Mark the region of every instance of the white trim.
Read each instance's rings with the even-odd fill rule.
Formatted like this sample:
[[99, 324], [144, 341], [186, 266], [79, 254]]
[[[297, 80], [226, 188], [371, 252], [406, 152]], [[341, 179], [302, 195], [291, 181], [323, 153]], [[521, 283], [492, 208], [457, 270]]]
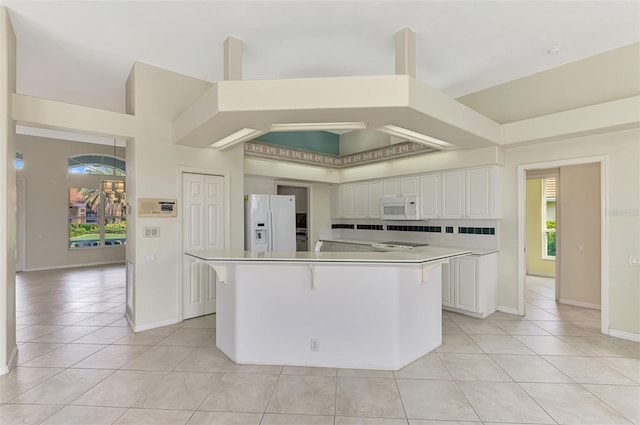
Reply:
[[[559, 167], [563, 166], [596, 163], [600, 163], [601, 207], [601, 211], [608, 211], [607, 174], [607, 155], [595, 156], [549, 161], [517, 165], [517, 172], [518, 239], [517, 248], [518, 264], [517, 268], [518, 276], [518, 314], [523, 315], [525, 314], [526, 246], [526, 170], [532, 170]], [[608, 278], [609, 264], [609, 245], [608, 236], [609, 232], [607, 214], [601, 214], [601, 308], [601, 333], [609, 334], [609, 282]], [[559, 208], [561, 195], [559, 192], [557, 205]], [[557, 217], [559, 216], [559, 210], [556, 211]], [[558, 237], [557, 243], [561, 242]]]
[[126, 264], [126, 260], [118, 260], [116, 261], [98, 262], [90, 263], [74, 264], [57, 266], [53, 266], [30, 268], [26, 269], [25, 272], [40, 271], [52, 270], [72, 268], [77, 268], [97, 266], [115, 264]]
[[309, 182], [304, 182], [285, 180], [274, 180], [275, 190], [276, 195], [277, 193], [278, 186], [284, 186], [301, 187], [307, 189], [307, 204], [306, 208], [307, 220], [307, 250], [312, 251], [311, 247], [315, 247], [315, 243], [311, 236], [313, 235], [312, 228], [313, 219], [312, 215], [311, 202], [313, 194], [313, 184]]
[[514, 315], [520, 315], [517, 309], [511, 308], [512, 307], [501, 306], [497, 306], [496, 311]]
[[619, 338], [636, 342], [640, 342], [640, 334], [623, 331], [614, 329], [609, 329], [609, 336], [615, 337]]
[[16, 262], [16, 272], [26, 271], [26, 182], [24, 178], [17, 178], [16, 181], [17, 209], [17, 235], [18, 253], [17, 257], [20, 263]]
[[579, 301], [563, 299], [559, 299], [559, 303], [564, 304], [581, 307], [599, 310], [601, 310], [601, 305], [583, 302]]
[[18, 346], [16, 345], [15, 345], [9, 357], [9, 359], [7, 365], [3, 365], [0, 369], [0, 376], [9, 373], [14, 366], [17, 359], [18, 350]]
[[125, 315], [130, 326], [135, 333], [145, 331], [162, 327], [171, 325], [176, 324], [182, 321], [178, 319], [170, 319], [162, 321], [156, 322], [151, 323], [139, 326], [136, 326], [132, 324], [128, 316]]

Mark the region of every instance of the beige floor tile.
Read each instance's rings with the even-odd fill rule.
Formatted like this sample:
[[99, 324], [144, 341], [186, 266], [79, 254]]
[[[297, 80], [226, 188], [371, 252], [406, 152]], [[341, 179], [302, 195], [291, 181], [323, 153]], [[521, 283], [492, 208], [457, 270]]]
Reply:
[[259, 425], [263, 416], [262, 413], [222, 412], [214, 412], [196, 411], [187, 424], [189, 425]]
[[43, 336], [64, 328], [61, 325], [53, 326], [34, 325], [22, 329], [16, 332], [16, 342], [29, 342], [37, 339]]
[[16, 367], [8, 374], [0, 375], [0, 403], [6, 403], [31, 389], [41, 383], [49, 379], [53, 376], [65, 370], [61, 368], [34, 368]]
[[127, 408], [88, 407], [90, 406], [66, 406], [51, 417], [41, 425], [110, 425], [126, 412]]
[[539, 356], [531, 355], [491, 355], [495, 362], [516, 382], [533, 382], [564, 383], [573, 382], [570, 378]]
[[427, 380], [417, 380], [397, 379], [397, 382], [406, 413], [408, 419], [458, 420], [467, 421], [478, 421], [478, 417], [464, 395], [460, 390], [455, 382], [449, 381]]
[[560, 336], [589, 336], [593, 335], [593, 330], [583, 328], [572, 323], [567, 321], [553, 320], [546, 321], [537, 321], [531, 322], [540, 328], [544, 330], [553, 335]]
[[192, 410], [198, 409], [210, 392], [219, 385], [222, 378], [221, 374], [178, 372], [169, 372], [160, 382], [156, 384], [152, 390], [136, 403], [135, 407], [139, 408], [154, 409], [152, 408], [163, 409]]
[[468, 336], [464, 334], [443, 334], [442, 341], [442, 345], [435, 350], [437, 353], [484, 353], [484, 351]]
[[59, 330], [48, 334], [34, 340], [33, 342], [60, 343], [71, 343], [85, 336], [101, 329], [101, 327], [79, 326], [67, 326]]
[[130, 409], [115, 422], [114, 425], [138, 425], [142, 424], [147, 425], [185, 425], [193, 414], [193, 411], [172, 410], [174, 411], [166, 410], [140, 409], [135, 409]]
[[520, 386], [560, 424], [629, 424], [629, 422], [578, 384], [541, 384], [527, 383]]
[[52, 325], [59, 325], [68, 326], [89, 318], [95, 316], [95, 313], [77, 312], [69, 312], [62, 314], [58, 315], [47, 320], [47, 324]]
[[507, 333], [511, 335], [549, 335], [550, 333], [533, 323], [529, 321], [511, 321], [501, 320], [499, 321], [494, 321], [495, 324], [502, 329]]
[[123, 318], [112, 323], [106, 326], [111, 327], [125, 327], [130, 328], [129, 322], [123, 316]]
[[199, 347], [208, 348], [212, 348], [217, 346], [216, 343], [216, 335], [213, 335], [205, 340]]
[[333, 377], [337, 376], [337, 368], [310, 367], [290, 366], [284, 366], [281, 372], [284, 375], [299, 375], [322, 376], [329, 376]]
[[139, 356], [150, 348], [149, 346], [117, 345], [110, 345], [81, 361], [73, 366], [75, 368], [113, 369], [118, 369]]
[[637, 385], [634, 381], [626, 377], [594, 358], [588, 357], [562, 356], [542, 356], [545, 360], [579, 383], [604, 384], [612, 384]]
[[358, 377], [381, 378], [394, 378], [393, 371], [389, 370], [358, 369], [350, 369], [342, 368], [337, 370], [337, 376], [354, 377]]
[[486, 353], [493, 354], [535, 354], [516, 339], [509, 335], [469, 335]]
[[640, 358], [602, 357], [596, 358], [601, 362], [612, 368], [623, 375], [633, 380], [637, 383], [640, 383]]
[[115, 344], [138, 345], [155, 345], [164, 339], [172, 333], [176, 331], [177, 328], [165, 328], [161, 328], [130, 334], [122, 338], [115, 342]]
[[98, 302], [81, 307], [75, 310], [75, 312], [101, 313], [120, 305], [120, 303], [104, 303]]
[[487, 320], [479, 320], [467, 317], [462, 316], [460, 317], [455, 317], [452, 319], [456, 324], [460, 328], [468, 335], [478, 334], [487, 335], [504, 335], [507, 333], [491, 321]]
[[124, 316], [122, 314], [114, 313], [100, 313], [89, 318], [76, 323], [74, 325], [83, 326], [106, 326], [120, 319]]
[[635, 424], [640, 424], [640, 386], [598, 385], [584, 385], [585, 388], [618, 412], [631, 422]]
[[175, 369], [177, 371], [204, 372], [227, 372], [233, 370], [236, 365], [221, 351], [216, 348], [203, 348], [199, 347], [192, 351]]
[[59, 348], [61, 348], [66, 344], [52, 343], [23, 343], [18, 346], [18, 353], [16, 359], [16, 364], [20, 366], [25, 364], [43, 355]]
[[493, 360], [488, 354], [470, 354], [448, 353], [441, 353], [439, 355], [443, 363], [453, 378], [459, 381], [503, 381], [510, 382], [512, 380]]
[[15, 425], [13, 424], [28, 425], [38, 425], [65, 406], [59, 405], [33, 405], [11, 404], [5, 404], [0, 407], [0, 424]]
[[270, 414], [269, 414], [265, 414], [259, 425], [334, 425], [334, 416], [301, 415]]
[[518, 340], [539, 355], [562, 355], [577, 356], [584, 355], [584, 353], [563, 341], [555, 336], [513, 336]]
[[[482, 421], [547, 424], [555, 423], [535, 401], [515, 383], [481, 382], [459, 382], [461, 389], [479, 416]], [[563, 385], [561, 384], [548, 384], [552, 385]]]
[[335, 415], [336, 389], [336, 377], [311, 376], [281, 375], [279, 379], [275, 390], [267, 407], [267, 413], [301, 414], [330, 415]]
[[591, 336], [587, 337], [575, 336], [562, 336], [561, 339], [570, 345], [589, 355], [594, 356], [619, 357], [631, 357], [633, 354], [625, 348], [611, 341], [611, 338], [604, 336]]
[[464, 333], [457, 324], [453, 321], [449, 319], [443, 319], [442, 324], [442, 332], [448, 334], [460, 334]]
[[450, 380], [452, 379], [451, 375], [446, 367], [445, 367], [440, 358], [434, 351], [423, 356], [417, 360], [397, 371], [393, 371], [396, 378], [418, 379], [427, 379]]
[[180, 346], [198, 347], [206, 340], [215, 334], [215, 329], [182, 328], [177, 330], [158, 343], [159, 345]]
[[[441, 421], [419, 420], [409, 420], [409, 425], [482, 425], [482, 422], [454, 421]], [[520, 424], [514, 424], [503, 423], [499, 424], [493, 424], [496, 425], [522, 425]], [[488, 422], [484, 424], [489, 424]]]
[[354, 417], [346, 417], [336, 416], [335, 419], [335, 425], [408, 425], [408, 419], [393, 418], [395, 419], [385, 418], [376, 418]]
[[336, 403], [336, 414], [342, 416], [378, 417], [395, 418], [404, 418], [405, 414], [399, 392], [396, 383], [394, 379], [374, 378], [344, 377], [339, 376], [338, 379]]
[[534, 321], [547, 321], [545, 320], [558, 321], [559, 317], [545, 310], [539, 308], [533, 305], [527, 304], [526, 309], [526, 315], [523, 317], [527, 320]]
[[169, 346], [154, 346], [122, 367], [122, 369], [133, 370], [146, 370], [169, 371], [173, 369], [185, 359], [194, 349], [191, 347]]
[[272, 375], [248, 374], [225, 374], [211, 392], [202, 403], [200, 410], [217, 411], [240, 412], [253, 412], [257, 413], [264, 412], [278, 380], [278, 376]]
[[206, 328], [215, 329], [216, 325], [216, 314], [211, 314], [209, 315], [203, 316], [191, 319], [185, 320], [183, 324], [182, 328]]
[[128, 327], [104, 327], [75, 341], [75, 343], [102, 344], [111, 344], [133, 333]]
[[62, 347], [37, 358], [25, 364], [26, 367], [69, 367], [102, 349], [106, 347], [105, 345], [81, 344], [69, 344]]
[[620, 338], [610, 337], [610, 341], [628, 350], [635, 357], [640, 357], [640, 342], [622, 339]]
[[162, 372], [138, 371], [125, 371], [121, 370], [116, 372], [73, 402], [72, 405], [81, 405], [111, 407], [131, 407], [141, 398], [151, 390], [166, 374]]
[[67, 369], [62, 372], [54, 376], [50, 379], [36, 386], [10, 402], [12, 403], [33, 404], [65, 404], [69, 403], [93, 387], [113, 373], [113, 370], [71, 369]]

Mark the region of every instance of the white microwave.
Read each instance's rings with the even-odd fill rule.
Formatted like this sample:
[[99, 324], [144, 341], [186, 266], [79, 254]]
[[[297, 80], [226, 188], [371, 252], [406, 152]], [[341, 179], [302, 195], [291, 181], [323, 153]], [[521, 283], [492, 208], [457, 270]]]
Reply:
[[381, 218], [388, 220], [419, 220], [419, 197], [415, 196], [406, 196], [404, 197], [381, 198]]

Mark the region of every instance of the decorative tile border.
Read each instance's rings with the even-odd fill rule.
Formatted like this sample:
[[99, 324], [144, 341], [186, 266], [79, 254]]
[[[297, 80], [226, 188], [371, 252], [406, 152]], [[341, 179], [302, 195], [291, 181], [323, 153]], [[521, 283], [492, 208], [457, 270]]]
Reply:
[[424, 145], [411, 142], [400, 143], [380, 148], [343, 156], [337, 156], [307, 151], [253, 141], [245, 142], [245, 153], [246, 155], [304, 163], [310, 165], [317, 165], [326, 166], [334, 168], [342, 168], [391, 159], [434, 152], [435, 150]]

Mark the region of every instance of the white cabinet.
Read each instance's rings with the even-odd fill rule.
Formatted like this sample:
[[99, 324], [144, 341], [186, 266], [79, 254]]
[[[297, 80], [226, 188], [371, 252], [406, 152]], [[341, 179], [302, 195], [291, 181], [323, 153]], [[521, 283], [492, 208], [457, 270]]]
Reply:
[[348, 184], [343, 184], [341, 188], [342, 192], [341, 196], [342, 200], [342, 218], [356, 218], [355, 208], [356, 210], [355, 197], [355, 192], [356, 186], [352, 183]]
[[366, 218], [370, 216], [369, 213], [368, 197], [369, 197], [369, 182], [359, 182], [355, 184], [355, 195], [354, 199], [355, 203], [355, 218]]
[[403, 177], [388, 179], [384, 179], [383, 197], [418, 196], [420, 195], [420, 181], [419, 176], [409, 176], [407, 177]]
[[500, 217], [500, 209], [499, 184], [500, 180], [498, 175], [500, 170], [496, 167], [481, 167], [466, 170], [466, 212], [466, 217], [474, 219], [495, 218]]
[[368, 216], [371, 218], [380, 218], [381, 214], [381, 200], [383, 192], [383, 182], [380, 180], [373, 181], [368, 181]]
[[442, 185], [442, 191], [441, 218], [464, 218], [465, 214], [465, 171], [462, 170], [445, 172], [441, 173]]
[[421, 189], [420, 198], [420, 218], [425, 219], [440, 218], [441, 202], [441, 173], [432, 173], [420, 176], [420, 185]]
[[457, 258], [451, 261], [449, 265], [442, 265], [442, 304], [444, 309], [458, 312], [480, 318], [484, 318], [493, 313], [497, 307], [497, 253], [483, 255], [471, 255]]
[[338, 184], [332, 184], [331, 187], [331, 218], [342, 218], [343, 214], [343, 209], [342, 204], [343, 206], [342, 193], [342, 185]]

